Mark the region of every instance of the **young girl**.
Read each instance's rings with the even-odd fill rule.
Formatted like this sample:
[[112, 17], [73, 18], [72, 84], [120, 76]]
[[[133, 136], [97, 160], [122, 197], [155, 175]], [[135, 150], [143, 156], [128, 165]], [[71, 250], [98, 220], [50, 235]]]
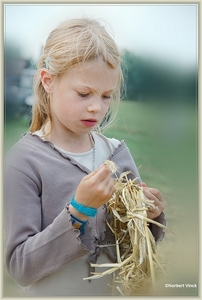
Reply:
[[[148, 213], [148, 217], [164, 224], [164, 198], [157, 189], [147, 187], [141, 180], [137, 168], [129, 151], [124, 141], [108, 138], [101, 134], [101, 130], [107, 122], [114, 118], [120, 99], [120, 90], [123, 79], [121, 67], [121, 56], [114, 41], [106, 30], [96, 20], [84, 19], [67, 20], [50, 33], [37, 66], [35, 81], [35, 99], [32, 122], [30, 129], [11, 149], [7, 159], [5, 186], [6, 254], [6, 266], [11, 277], [19, 284], [21, 293], [32, 296], [101, 296], [113, 294], [112, 276], [108, 275], [96, 280], [82, 280], [91, 274], [90, 263], [116, 262], [116, 254], [113, 246], [114, 238], [106, 223], [107, 216], [106, 212], [107, 202], [111, 197], [114, 191], [114, 182], [110, 170], [103, 162], [107, 159], [117, 163], [120, 173], [130, 170], [137, 177], [144, 190], [145, 195], [155, 203], [156, 208]], [[164, 233], [158, 226], [150, 226], [156, 241], [162, 240]]]

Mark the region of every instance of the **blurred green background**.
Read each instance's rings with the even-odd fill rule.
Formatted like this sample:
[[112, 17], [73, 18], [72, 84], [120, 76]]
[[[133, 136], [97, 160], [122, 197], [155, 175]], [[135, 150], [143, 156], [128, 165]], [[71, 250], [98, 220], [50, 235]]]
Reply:
[[168, 275], [159, 282], [159, 295], [197, 296], [197, 289], [172, 289], [165, 288], [165, 283], [187, 283], [198, 284], [198, 270], [199, 258], [198, 247], [199, 223], [198, 180], [198, 150], [197, 105], [185, 105], [178, 103], [165, 104], [157, 102], [149, 103], [127, 102], [123, 102], [120, 109], [117, 124], [109, 134], [120, 139], [125, 139], [138, 166], [140, 166], [140, 172], [142, 180], [146, 182], [148, 186], [156, 187], [162, 192], [165, 198], [165, 211], [167, 222], [167, 226], [177, 234], [176, 236], [167, 232], [164, 240], [159, 246], [159, 254], [167, 265]]
[[[183, 105], [178, 103], [167, 104], [162, 101], [152, 102], [122, 101], [115, 124], [105, 133], [108, 136], [126, 140], [128, 146], [138, 167], [140, 167], [140, 172], [142, 179], [149, 186], [158, 188], [163, 193], [165, 200], [165, 211], [167, 222], [167, 227], [174, 231], [177, 235], [167, 232], [163, 241], [158, 246], [158, 252], [162, 262], [166, 264], [167, 275], [158, 282], [158, 295], [173, 296], [197, 296], [198, 292], [196, 288], [177, 289], [165, 288], [165, 283], [183, 283], [198, 284], [198, 265], [199, 261], [198, 244], [199, 226], [198, 228], [199, 214], [198, 191], [198, 119], [197, 103], [196, 99], [192, 99], [192, 104]], [[25, 117], [17, 120], [10, 120], [5, 123], [5, 152], [28, 128], [29, 118]], [[5, 281], [4, 292], [5, 296], [15, 296], [14, 288], [16, 285], [5, 271]]]
[[[157, 188], [163, 193], [165, 200], [165, 211], [168, 227], [177, 234], [167, 232], [163, 242], [158, 245], [158, 253], [167, 267], [167, 275], [158, 281], [157, 295], [170, 296], [198, 296], [198, 288], [166, 288], [165, 284], [176, 284], [185, 283], [198, 285], [199, 271], [199, 255], [198, 251], [199, 235], [198, 165], [198, 71], [197, 66], [180, 68], [174, 64], [141, 57], [127, 50], [123, 50], [123, 68], [126, 81], [126, 89], [122, 89], [123, 99], [114, 125], [105, 133], [107, 136], [125, 140], [140, 171], [142, 179], [148, 186]], [[5, 77], [4, 108], [4, 147], [5, 153], [20, 137], [28, 129], [31, 118], [31, 109], [33, 101], [32, 81], [35, 65], [32, 59], [25, 59], [21, 54], [19, 47], [7, 41], [5, 45], [5, 66], [4, 73]], [[16, 285], [5, 270], [4, 283], [4, 297], [16, 296]]]
[[[165, 211], [168, 227], [177, 234], [167, 232], [162, 243], [158, 244], [158, 255], [167, 267], [167, 275], [158, 281], [156, 295], [167, 296], [198, 296], [199, 260], [199, 200], [198, 189], [199, 185], [198, 176], [198, 64], [198, 4], [153, 4], [145, 5], [139, 4], [127, 5], [77, 5], [59, 4], [55, 5], [15, 4], [5, 5], [4, 16], [4, 122], [4, 154], [12, 146], [29, 127], [33, 99], [32, 80], [36, 63], [42, 50], [45, 39], [54, 25], [68, 17], [84, 15], [99, 19], [103, 18], [114, 28], [113, 32], [123, 54], [123, 68], [126, 81], [126, 89], [122, 88], [123, 98], [115, 124], [105, 134], [111, 137], [125, 140], [140, 171], [142, 179], [149, 186], [158, 188], [163, 194], [165, 199]], [[16, 285], [5, 270], [4, 275], [4, 297], [16, 297]], [[196, 284], [198, 288], [166, 288], [165, 284]]]

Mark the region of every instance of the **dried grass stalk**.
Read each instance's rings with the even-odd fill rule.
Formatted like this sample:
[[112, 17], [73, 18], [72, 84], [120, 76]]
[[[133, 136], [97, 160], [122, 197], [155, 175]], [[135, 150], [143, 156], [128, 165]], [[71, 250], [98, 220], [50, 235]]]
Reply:
[[[117, 263], [111, 264], [91, 264], [95, 267], [109, 267], [109, 269], [101, 273], [97, 273], [90, 277], [83, 279], [95, 279], [117, 271], [116, 281], [113, 283], [119, 286], [117, 286], [118, 291], [123, 295], [134, 295], [148, 292], [149, 289], [154, 288], [157, 276], [165, 273], [164, 269], [157, 259], [156, 244], [153, 236], [149, 228], [149, 223], [153, 223], [161, 227], [167, 228], [161, 224], [147, 218], [147, 210], [155, 207], [153, 202], [145, 197], [142, 187], [137, 185], [137, 178], [130, 180], [127, 176], [130, 172], [121, 173], [120, 177], [115, 180], [115, 191], [108, 203], [108, 212], [111, 216], [111, 223], [107, 225], [115, 235], [117, 259]], [[109, 160], [105, 162], [110, 168], [113, 174], [117, 169], [115, 164]]]

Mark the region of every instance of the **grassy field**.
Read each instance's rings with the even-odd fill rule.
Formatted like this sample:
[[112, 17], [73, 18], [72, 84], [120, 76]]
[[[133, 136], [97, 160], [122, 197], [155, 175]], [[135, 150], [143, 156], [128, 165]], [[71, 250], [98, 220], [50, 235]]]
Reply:
[[[159, 281], [158, 294], [165, 296], [197, 296], [199, 291], [195, 288], [167, 288], [164, 286], [168, 283], [181, 284], [198, 284], [198, 220], [199, 216], [198, 193], [198, 155], [197, 151], [198, 147], [197, 142], [198, 135], [197, 108], [193, 106], [173, 105], [175, 104], [168, 105], [160, 104], [152, 105], [147, 103], [129, 102], [122, 102], [120, 108], [116, 123], [105, 133], [107, 136], [125, 140], [140, 171], [142, 179], [149, 186], [158, 188], [163, 194], [165, 198], [165, 209], [167, 225], [171, 230], [175, 231], [177, 235], [167, 232], [163, 242], [158, 245], [158, 251], [167, 265], [167, 275]], [[27, 130], [27, 120], [24, 119], [17, 122], [8, 123], [5, 127], [5, 149], [7, 149], [19, 138], [21, 134]], [[6, 275], [5, 296], [10, 296], [9, 290], [12, 286], [12, 280]]]

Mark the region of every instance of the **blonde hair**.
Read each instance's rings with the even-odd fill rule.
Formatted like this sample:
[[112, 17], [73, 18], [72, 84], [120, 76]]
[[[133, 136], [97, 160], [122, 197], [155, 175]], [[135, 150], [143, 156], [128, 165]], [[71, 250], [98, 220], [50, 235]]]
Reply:
[[123, 81], [123, 76], [121, 66], [121, 55], [114, 40], [106, 30], [98, 21], [85, 18], [80, 19], [67, 20], [53, 30], [47, 39], [41, 56], [38, 62], [34, 82], [34, 87], [35, 99], [32, 114], [32, 122], [30, 126], [30, 131], [33, 132], [40, 129], [48, 120], [52, 121], [51, 115], [49, 94], [45, 91], [40, 78], [40, 71], [44, 68], [48, 68], [51, 75], [55, 77], [63, 75], [65, 72], [76, 64], [94, 60], [100, 56], [104, 60], [110, 68], [117, 69], [119, 73], [119, 79], [115, 90], [112, 96], [112, 100], [108, 111], [101, 125], [98, 130], [106, 128], [106, 126], [112, 123], [116, 115], [121, 97], [121, 88]]

